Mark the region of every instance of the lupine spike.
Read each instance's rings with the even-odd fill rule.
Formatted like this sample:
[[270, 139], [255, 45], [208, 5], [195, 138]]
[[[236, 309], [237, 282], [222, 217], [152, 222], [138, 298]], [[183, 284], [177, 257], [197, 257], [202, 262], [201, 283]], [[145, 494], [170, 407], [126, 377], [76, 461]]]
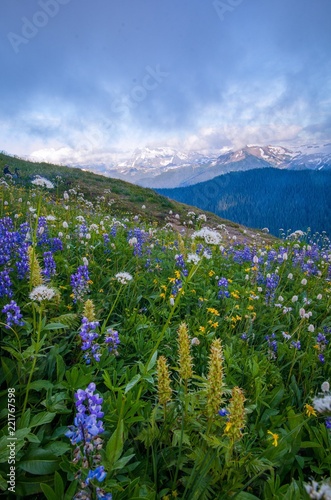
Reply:
[[180, 324], [178, 331], [179, 360], [179, 372], [181, 379], [186, 381], [193, 376], [193, 363], [192, 358], [190, 353], [190, 349], [191, 345], [190, 340], [188, 333], [188, 329], [186, 324], [184, 322]]
[[207, 384], [207, 406], [206, 404], [207, 415], [209, 418], [216, 415], [221, 405], [222, 396], [223, 366], [223, 353], [221, 339], [215, 339], [211, 345], [209, 361], [209, 370]]
[[170, 375], [169, 370], [165, 356], [160, 356], [157, 361], [157, 368], [158, 390], [158, 397], [160, 405], [165, 405], [171, 398], [172, 390], [170, 384]]

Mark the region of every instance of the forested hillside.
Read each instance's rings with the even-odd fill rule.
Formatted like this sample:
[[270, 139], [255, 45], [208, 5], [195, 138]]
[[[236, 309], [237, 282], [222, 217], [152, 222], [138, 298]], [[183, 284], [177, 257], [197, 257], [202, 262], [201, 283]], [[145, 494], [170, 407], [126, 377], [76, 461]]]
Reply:
[[270, 168], [261, 170], [254, 170], [243, 172], [234, 172], [218, 177], [206, 182], [183, 188], [169, 189], [159, 189], [158, 192], [176, 200], [196, 206], [202, 209], [212, 211], [218, 215], [248, 226], [259, 228], [269, 227], [270, 232], [278, 236], [281, 228], [286, 231], [300, 229], [305, 231], [309, 227], [313, 233], [325, 231], [331, 236], [331, 171], [286, 171]]

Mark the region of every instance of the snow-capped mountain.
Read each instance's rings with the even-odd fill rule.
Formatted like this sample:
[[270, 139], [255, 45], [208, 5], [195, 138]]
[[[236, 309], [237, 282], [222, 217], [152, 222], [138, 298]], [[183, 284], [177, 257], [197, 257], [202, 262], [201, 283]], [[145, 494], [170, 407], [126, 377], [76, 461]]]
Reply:
[[147, 187], [156, 188], [170, 188], [187, 186], [213, 179], [215, 177], [231, 172], [274, 167], [280, 169], [300, 170], [307, 169], [314, 170], [331, 169], [331, 143], [321, 145], [303, 145], [292, 150], [281, 146], [272, 146], [248, 145], [236, 151], [203, 152], [191, 151], [181, 151], [168, 147], [161, 147], [136, 149], [131, 155], [119, 161], [96, 166], [91, 168], [108, 176], [121, 179]]

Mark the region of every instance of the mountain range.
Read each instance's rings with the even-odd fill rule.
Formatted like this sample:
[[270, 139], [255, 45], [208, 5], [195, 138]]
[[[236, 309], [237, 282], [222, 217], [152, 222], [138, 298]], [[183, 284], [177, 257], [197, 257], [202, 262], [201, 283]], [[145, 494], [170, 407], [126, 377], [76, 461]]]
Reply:
[[281, 146], [271, 146], [248, 145], [236, 151], [221, 151], [221, 153], [183, 152], [167, 147], [148, 148], [136, 149], [129, 157], [117, 162], [96, 166], [95, 169], [99, 172], [110, 177], [122, 179], [145, 187], [158, 188], [167, 188], [182, 187], [206, 181], [230, 172], [245, 171], [254, 169], [273, 168], [284, 170], [331, 170], [331, 143], [320, 145], [304, 145], [297, 149], [291, 150]]

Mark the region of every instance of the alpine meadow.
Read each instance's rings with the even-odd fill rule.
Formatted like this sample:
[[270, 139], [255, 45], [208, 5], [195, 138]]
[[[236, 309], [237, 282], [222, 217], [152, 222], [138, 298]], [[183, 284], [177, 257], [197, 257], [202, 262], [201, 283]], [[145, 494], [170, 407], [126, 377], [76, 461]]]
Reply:
[[331, 370], [331, 243], [325, 233], [289, 232], [279, 239], [166, 198], [150, 190], [74, 168], [31, 162], [0, 154], [0, 167], [18, 168], [19, 175], [4, 174], [0, 186], [0, 291], [1, 383], [0, 486], [3, 497], [57, 500], [85, 499], [144, 500], [287, 499], [331, 498]]

